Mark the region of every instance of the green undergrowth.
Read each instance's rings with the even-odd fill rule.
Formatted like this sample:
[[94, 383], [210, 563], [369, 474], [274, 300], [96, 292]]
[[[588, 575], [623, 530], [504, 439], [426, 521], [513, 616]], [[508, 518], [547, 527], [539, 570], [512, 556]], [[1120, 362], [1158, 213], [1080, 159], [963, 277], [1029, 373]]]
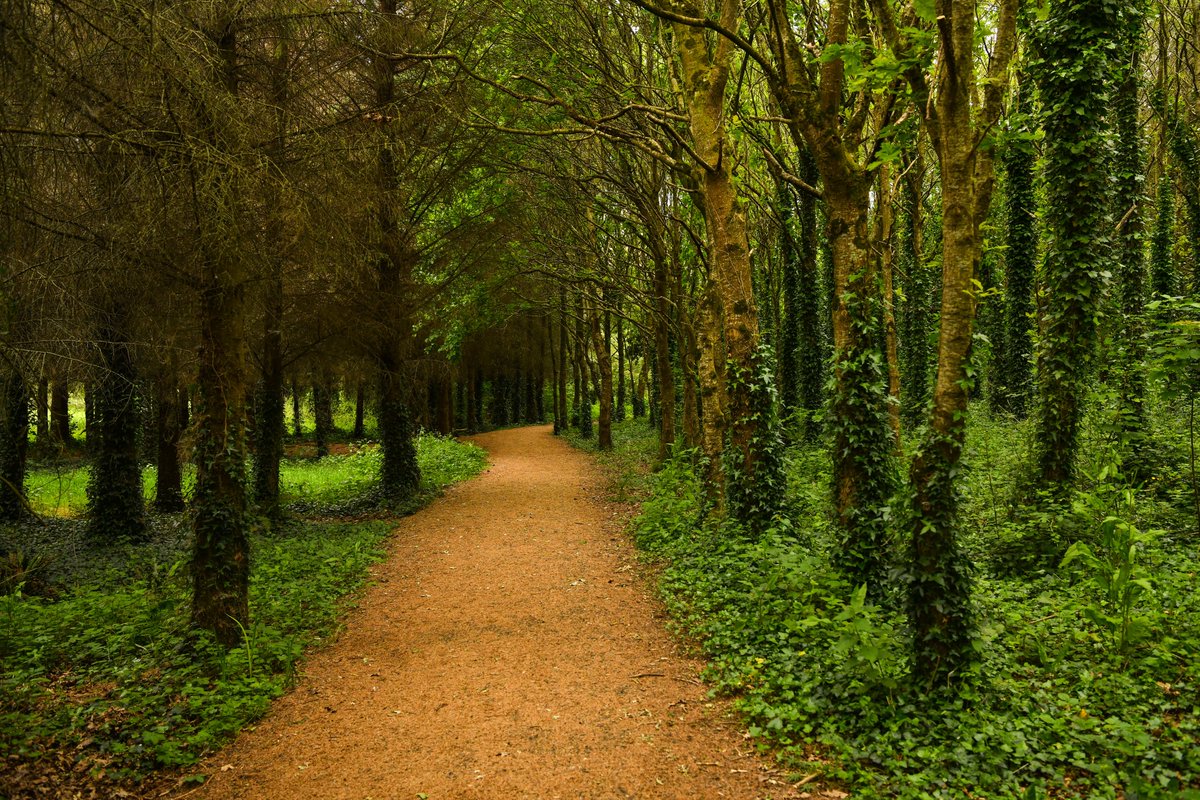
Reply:
[[[1098, 434], [1070, 506], [1035, 515], [1011, 507], [1011, 488], [1020, 471], [1023, 430], [1018, 423], [983, 418], [971, 424], [971, 472], [964, 478], [963, 543], [976, 562], [974, 600], [981, 625], [981, 664], [957, 693], [913, 684], [908, 670], [909, 637], [902, 609], [900, 543], [895, 541], [889, 583], [877, 605], [837, 573], [831, 553], [836, 537], [829, 521], [828, 454], [811, 448], [788, 451], [789, 507], [769, 531], [753, 539], [726, 520], [705, 513], [704, 491], [686, 453], [654, 474], [633, 531], [642, 552], [662, 566], [661, 592], [680, 631], [702, 643], [713, 692], [732, 696], [762, 748], [773, 751], [797, 776], [816, 773], [861, 798], [1200, 798], [1200, 599], [1195, 590], [1200, 561], [1167, 491], [1129, 492], [1114, 472], [1104, 474], [1103, 437]], [[608, 461], [619, 468], [631, 462], [618, 453]]]
[[[58, 571], [47, 597], [30, 597], [19, 583], [0, 598], [0, 749], [11, 784], [0, 776], [0, 795], [59, 777], [86, 775], [92, 786], [129, 786], [162, 768], [186, 768], [265, 712], [270, 702], [290, 686], [303, 651], [336, 633], [339, 617], [367, 578], [368, 567], [382, 558], [391, 520], [316, 520], [293, 516], [273, 530], [259, 529], [251, 538], [251, 621], [242, 646], [226, 652], [190, 629], [189, 621], [188, 527], [181, 515], [153, 518], [153, 541], [144, 545], [90, 546], [77, 534], [82, 522], [58, 520], [39, 527], [42, 537], [21, 554], [27, 565], [42, 559], [52, 562], [62, 550], [72, 551], [75, 569]], [[375, 450], [367, 450], [304, 465], [293, 473], [293, 487], [326, 505], [350, 501], [367, 486]], [[424, 501], [446, 486], [473, 476], [486, 465], [486, 454], [475, 446], [423, 435], [417, 452], [424, 476]], [[12, 531], [2, 531], [8, 553], [15, 553]]]
[[644, 419], [630, 420], [612, 425], [614, 448], [609, 451], [600, 451], [597, 446], [596, 435], [584, 439], [575, 428], [568, 429], [564, 438], [574, 446], [594, 454], [611, 479], [610, 484], [612, 499], [618, 502], [630, 502], [643, 498], [651, 484], [652, 476], [650, 467], [657, 450], [657, 434]]

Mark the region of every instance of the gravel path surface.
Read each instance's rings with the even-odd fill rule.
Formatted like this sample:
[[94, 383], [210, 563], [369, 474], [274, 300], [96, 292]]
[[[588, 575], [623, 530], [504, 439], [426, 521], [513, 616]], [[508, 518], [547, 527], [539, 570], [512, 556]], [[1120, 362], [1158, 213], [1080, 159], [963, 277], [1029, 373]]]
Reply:
[[759, 759], [722, 703], [710, 701], [696, 678], [699, 666], [667, 632], [661, 607], [639, 574], [633, 549], [603, 497], [603, 479], [590, 460], [539, 426], [493, 432], [474, 439], [491, 453], [491, 468], [400, 524], [387, 561], [375, 568], [375, 582], [335, 643], [308, 659], [295, 691], [275, 704], [268, 717], [202, 768], [213, 778], [191, 797], [275, 800], [506, 798], [776, 798], [819, 795], [812, 785], [794, 789]]

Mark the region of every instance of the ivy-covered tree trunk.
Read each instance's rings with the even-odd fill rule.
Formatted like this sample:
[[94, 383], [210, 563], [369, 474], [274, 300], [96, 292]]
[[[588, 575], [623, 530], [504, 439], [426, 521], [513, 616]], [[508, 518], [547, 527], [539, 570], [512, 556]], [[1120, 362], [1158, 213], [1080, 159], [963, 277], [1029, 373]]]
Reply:
[[880, 260], [879, 264], [882, 296], [881, 312], [882, 332], [882, 348], [886, 365], [889, 420], [897, 453], [901, 452], [902, 433], [901, 426], [901, 381], [898, 348], [898, 335], [895, 311], [895, 243], [894, 239], [895, 217], [894, 205], [896, 192], [890, 165], [884, 164], [879, 169], [878, 233]]
[[1037, 368], [1039, 392], [1035, 437], [1037, 487], [1063, 496], [1074, 478], [1080, 424], [1097, 334], [1097, 318], [1110, 264], [1110, 160], [1105, 122], [1110, 102], [1110, 49], [1117, 45], [1119, 7], [1104, 0], [1073, 0], [1051, 5], [1049, 17], [1036, 37], [1039, 59], [1033, 67], [1044, 105], [1045, 226], [1049, 239], [1042, 276], [1045, 305]]
[[161, 512], [171, 513], [183, 510], [182, 475], [178, 448], [183, 428], [179, 402], [180, 396], [175, 373], [171, 371], [167, 374], [161, 374], [154, 383], [156, 394], [156, 467], [155, 508]]
[[[709, 350], [723, 357], [702, 365], [702, 372], [713, 369], [717, 408], [710, 408], [708, 396], [705, 400], [706, 429], [712, 411], [723, 435], [722, 462], [725, 482], [739, 481], [739, 494], [767, 498], [769, 475], [758, 473], [765, 441], [760, 428], [765, 421], [756, 414], [751, 384], [746, 380], [728, 381], [727, 370], [731, 368], [743, 377], [755, 374], [759, 327], [753, 295], [752, 272], [746, 214], [734, 174], [735, 146], [726, 129], [726, 90], [732, 64], [733, 44], [725, 37], [718, 37], [710, 49], [703, 29], [677, 23], [674, 27], [674, 41], [682, 66], [682, 92], [688, 113], [692, 143], [701, 163], [696, 171], [705, 217], [709, 251], [710, 309], [720, 347]], [[729, 29], [737, 29], [742, 5], [736, 0], [723, 0], [718, 5], [719, 20]], [[693, 17], [705, 16], [698, 3], [684, 3], [682, 9]]]
[[781, 177], [776, 178], [776, 204], [780, 227], [780, 248], [782, 279], [782, 319], [779, 333], [780, 345], [780, 402], [784, 418], [789, 421], [801, 407], [800, 396], [801, 377], [799, 368], [801, 315], [800, 308], [803, 301], [803, 289], [800, 277], [801, 272], [800, 253], [793, 230], [794, 204], [791, 190]]
[[1116, 246], [1117, 297], [1121, 324], [1115, 332], [1119, 399], [1119, 420], [1125, 473], [1135, 484], [1148, 475], [1149, 467], [1146, 451], [1148, 423], [1145, 406], [1146, 389], [1145, 346], [1143, 339], [1146, 271], [1142, 206], [1144, 201], [1142, 141], [1138, 120], [1139, 75], [1143, 40], [1143, 13], [1140, 4], [1134, 3], [1126, 7], [1120, 33], [1119, 61], [1115, 70], [1117, 82], [1114, 110], [1116, 134], [1114, 213], [1120, 215]]
[[[1002, 357], [995, 366], [997, 386], [993, 401], [997, 408], [1019, 417], [1026, 415], [1033, 390], [1032, 372], [1033, 324], [1030, 318], [1033, 308], [1034, 280], [1038, 247], [1037, 208], [1034, 179], [1036, 155], [1031, 143], [1014, 140], [1006, 145], [1001, 154], [1005, 179], [1005, 253], [1006, 289], [1004, 299], [1003, 346]], [[1027, 81], [1022, 75], [1013, 110], [1018, 120], [1029, 109]]]
[[901, 307], [901, 329], [900, 342], [902, 412], [908, 420], [918, 420], [925, 410], [929, 399], [929, 374], [931, 359], [930, 338], [933, 326], [930, 309], [932, 284], [929, 267], [925, 262], [924, 220], [921, 196], [925, 177], [924, 160], [919, 145], [911, 155], [901, 187], [902, 222], [899, 226], [898, 266], [902, 276], [904, 295]]
[[1175, 192], [1169, 171], [1164, 165], [1157, 189], [1156, 214], [1151, 244], [1151, 291], [1158, 296], [1175, 296], [1178, 292], [1177, 274], [1171, 250], [1175, 237], [1174, 225], [1175, 219]]
[[894, 490], [893, 435], [888, 418], [883, 360], [878, 348], [878, 291], [870, 244], [867, 195], [871, 184], [860, 176], [845, 176], [844, 181], [823, 174], [829, 213], [829, 232], [834, 270], [833, 345], [834, 391], [829, 410], [832, 443], [834, 503], [842, 538], [838, 558], [843, 568], [855, 583], [866, 583], [874, 593], [883, 584], [887, 529], [884, 513]]
[[937, 368], [930, 419], [923, 429], [911, 466], [912, 507], [908, 610], [913, 632], [913, 675], [931, 686], [955, 682], [975, 658], [968, 564], [958, 545], [958, 478], [966, 434], [966, 418], [973, 378], [969, 365], [976, 308], [976, 285], [981, 255], [981, 226], [987, 217], [994, 181], [991, 151], [979, 148], [979, 141], [998, 120], [1016, 38], [1016, 0], [1002, 1], [988, 76], [980, 82], [976, 77], [976, 7], [973, 0], [939, 0], [937, 10], [942, 21], [936, 101], [926, 107], [925, 123], [938, 156], [942, 181], [943, 261]]
[[100, 356], [100, 373], [95, 382], [95, 419], [93, 425], [92, 458], [87, 489], [88, 503], [88, 534], [96, 541], [108, 542], [117, 539], [142, 540], [146, 534], [141, 472], [138, 457], [138, 437], [140, 422], [137, 376], [125, 331], [128, 323], [125, 311], [118, 307], [111, 311], [113, 319], [99, 330], [97, 344]]
[[[798, 243], [798, 266], [799, 298], [795, 309], [798, 319], [798, 351], [797, 358], [798, 402], [805, 415], [804, 437], [811, 443], [815, 443], [820, 435], [819, 413], [825, 402], [826, 356], [822, 330], [822, 293], [818, 262], [817, 199], [805, 191], [799, 195], [797, 203]], [[808, 149], [804, 148], [800, 154], [800, 177], [811, 185], [816, 187], [819, 177], [815, 161]]]
[[239, 268], [223, 258], [207, 263], [201, 302], [201, 331], [196, 419], [194, 514], [193, 589], [192, 619], [197, 628], [211, 632], [220, 643], [228, 647], [238, 643], [249, 620], [248, 607], [249, 549], [245, 465], [246, 439], [244, 426], [246, 394], [244, 346], [244, 290]]

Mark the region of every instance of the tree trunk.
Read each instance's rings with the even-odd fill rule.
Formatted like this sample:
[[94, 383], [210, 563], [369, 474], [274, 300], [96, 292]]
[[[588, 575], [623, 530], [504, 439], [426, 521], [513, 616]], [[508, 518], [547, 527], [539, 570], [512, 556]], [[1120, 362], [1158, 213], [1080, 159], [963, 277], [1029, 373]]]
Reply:
[[[246, 480], [246, 384], [245, 285], [249, 276], [234, 234], [241, 224], [236, 206], [239, 194], [237, 170], [214, 175], [226, 204], [207, 213], [201, 244], [202, 258], [196, 421], [194, 515], [192, 624], [211, 633], [219, 644], [229, 648], [239, 643], [249, 623], [248, 599], [249, 553]], [[214, 52], [215, 82], [231, 97], [237, 96], [237, 28], [229, 8], [219, 7], [209, 33]], [[226, 130], [212, 132], [216, 149], [236, 147], [237, 136], [231, 120], [223, 119]]]
[[[283, 455], [283, 441], [286, 431], [283, 362], [284, 289], [283, 274], [289, 246], [286, 233], [283, 193], [273, 181], [268, 190], [268, 237], [272, 247], [264, 283], [262, 347], [262, 371], [254, 403], [254, 494], [257, 505], [268, 518], [274, 518], [279, 512], [280, 465]], [[270, 80], [274, 120], [274, 136], [267, 152], [274, 170], [284, 170], [287, 138], [287, 108], [289, 100], [290, 35], [285, 28], [277, 32], [278, 49], [271, 64]]]
[[[745, 484], [738, 491], [744, 496], [756, 495], [760, 421], [753, 409], [749, 376], [754, 373], [758, 334], [758, 320], [753, 298], [752, 274], [746, 216], [733, 173], [735, 147], [726, 130], [725, 94], [732, 61], [732, 42], [721, 36], [710, 50], [703, 29], [675, 24], [675, 41], [682, 63], [682, 84], [694, 149], [703, 162], [697, 176], [702, 195], [709, 249], [709, 272], [713, 290], [710, 309], [721, 337], [724, 359], [705, 364], [705, 369], [713, 370], [722, 409], [717, 420], [726, 436], [722, 464], [728, 464], [733, 473], [724, 477]], [[737, 29], [741, 4], [736, 0], [724, 0], [719, 4], [721, 20], [731, 29]], [[726, 361], [737, 373], [737, 380], [726, 380]], [[698, 16], [704, 15], [697, 5], [686, 4]], [[711, 413], [706, 401], [705, 416]]]
[[[376, 261], [376, 276], [378, 292], [375, 322], [381, 327], [376, 349], [380, 386], [378, 423], [381, 448], [380, 489], [386, 502], [406, 503], [420, 489], [421, 477], [417, 460], [403, 368], [411, 328], [409, 311], [406, 307], [412, 283], [413, 256], [402, 236], [393, 204], [398, 184], [395, 154], [403, 149], [394, 141], [398, 134], [390, 125], [399, 110], [394, 106], [396, 62], [385, 54], [374, 56], [376, 107], [379, 111], [380, 145], [377, 157], [377, 186], [378, 196], [377, 225], [381, 255]], [[384, 53], [390, 48], [401, 20], [397, 15], [398, 0], [378, 0], [378, 25]]]
[[474, 394], [476, 399], [475, 408], [475, 417], [473, 423], [474, 430], [482, 430], [484, 423], [484, 403], [485, 381], [482, 369], [476, 369], [474, 376]]
[[616, 369], [617, 384], [613, 418], [615, 422], [623, 422], [626, 418], [626, 399], [625, 360], [625, 351], [624, 320], [621, 314], [620, 304], [618, 302], [618, 312], [616, 319], [617, 362]]
[[92, 458], [87, 489], [89, 518], [88, 534], [95, 541], [108, 542], [118, 539], [144, 540], [146, 533], [143, 494], [138, 449], [139, 418], [136, 373], [126, 333], [127, 315], [123, 308], [110, 309], [112, 321], [98, 332], [98, 347], [101, 358], [101, 372], [95, 384], [95, 416], [91, 444]]
[[893, 237], [895, 188], [892, 181], [890, 166], [885, 164], [879, 168], [879, 246], [883, 296], [882, 309], [889, 398], [888, 414], [894, 437], [894, 444], [897, 454], [902, 453], [901, 422], [901, 386], [895, 306], [894, 266], [895, 244]]
[[1074, 479], [1084, 401], [1095, 347], [1099, 311], [1109, 259], [1108, 249], [1110, 164], [1104, 124], [1110, 102], [1108, 50], [1103, 45], [1114, 40], [1117, 8], [1099, 0], [1085, 0], [1070, 4], [1052, 4], [1047, 29], [1051, 33], [1039, 39], [1043, 66], [1037, 70], [1041, 96], [1050, 112], [1045, 115], [1045, 226], [1050, 239], [1043, 268], [1046, 307], [1037, 365], [1039, 396], [1035, 432], [1036, 466], [1039, 488], [1064, 498]]
[[[655, 370], [658, 426], [659, 434], [658, 461], [663, 462], [669, 456], [675, 441], [675, 387], [670, 355], [671, 311], [668, 289], [667, 260], [659, 245], [653, 253], [654, 270], [653, 283], [655, 306], [654, 322]], [[652, 235], [651, 240], [661, 243], [661, 236]]]
[[71, 427], [69, 409], [69, 394], [67, 381], [55, 378], [51, 383], [50, 410], [51, 434], [54, 441], [64, 446], [73, 446], [75, 442]]
[[[978, 148], [978, 138], [998, 120], [1003, 89], [1008, 83], [1008, 64], [1015, 49], [1016, 0], [1002, 2], [989, 75], [981, 92], [975, 77], [976, 8], [972, 0], [940, 0], [939, 11], [945, 19], [935, 108], [925, 120], [939, 159], [942, 182], [943, 255], [942, 288], [937, 368], [931, 413], [911, 465], [912, 507], [908, 610], [913, 632], [913, 674], [931, 686], [961, 680], [965, 667], [975, 659], [968, 562], [957, 545], [958, 511], [957, 476], [965, 442], [967, 409], [972, 385], [969, 362], [976, 308], [976, 284], [981, 254], [980, 230], [988, 212], [994, 183], [991, 151]], [[982, 109], [973, 109], [973, 99], [982, 95]]]
[[328, 376], [323, 374], [319, 380], [313, 384], [312, 392], [315, 428], [314, 433], [316, 452], [316, 457], [320, 459], [329, 454], [328, 444], [330, 435], [332, 431], [332, 400]]
[[596, 355], [600, 376], [599, 409], [598, 446], [601, 451], [611, 450], [613, 445], [612, 434], [612, 361], [608, 337], [602, 333], [601, 313], [597, 302], [589, 313], [592, 345]]
[[182, 431], [182, 416], [179, 404], [180, 393], [176, 383], [176, 375], [172, 372], [159, 376], [155, 383], [157, 397], [156, 408], [156, 471], [155, 507], [158, 511], [168, 513], [182, 511], [184, 507], [182, 488], [182, 473], [179, 454], [179, 443]]
[[357, 440], [365, 439], [365, 384], [361, 380], [356, 383], [355, 396], [355, 413], [352, 437]]
[[293, 425], [293, 438], [297, 440], [301, 439], [303, 434], [301, 393], [299, 381], [293, 379], [291, 390], [291, 394]]
[[49, 380], [43, 375], [38, 381], [36, 397], [36, 439], [39, 444], [44, 446], [49, 436]]
[[17, 521], [26, 516], [27, 506], [25, 483], [29, 419], [28, 392], [24, 379], [16, 367], [11, 363], [3, 365], [7, 368], [0, 380], [0, 482], [0, 521], [10, 522]]
[[438, 404], [437, 427], [438, 432], [446, 437], [453, 434], [453, 383], [449, 375], [444, 375], [438, 379]]
[[283, 441], [286, 432], [282, 341], [283, 299], [282, 263], [273, 263], [266, 288], [264, 323], [262, 373], [255, 400], [254, 455], [254, 494], [256, 503], [269, 518], [278, 514], [280, 483], [280, 465], [283, 454]]

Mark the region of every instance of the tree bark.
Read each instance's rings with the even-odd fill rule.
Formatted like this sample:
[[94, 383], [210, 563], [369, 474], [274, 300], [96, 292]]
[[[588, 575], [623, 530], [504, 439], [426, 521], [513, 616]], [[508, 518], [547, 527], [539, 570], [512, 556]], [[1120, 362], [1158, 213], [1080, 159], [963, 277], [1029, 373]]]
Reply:
[[110, 320], [99, 330], [97, 343], [101, 358], [101, 371], [95, 383], [95, 415], [91, 444], [92, 458], [87, 489], [89, 518], [88, 533], [93, 540], [107, 542], [117, 539], [143, 540], [146, 534], [142, 483], [137, 443], [140, 424], [137, 391], [137, 376], [129, 346], [127, 331], [128, 313], [118, 305], [110, 310]]
[[69, 409], [69, 394], [67, 381], [55, 377], [51, 384], [50, 410], [51, 434], [55, 442], [68, 447], [75, 444], [73, 433], [71, 429]]
[[596, 355], [600, 377], [598, 436], [598, 448], [603, 451], [611, 450], [613, 446], [612, 431], [612, 360], [607, 337], [602, 332], [601, 316], [603, 312], [598, 307], [599, 303], [595, 302], [589, 315], [591, 332], [592, 345]]
[[179, 403], [180, 393], [176, 383], [177, 378], [173, 371], [159, 376], [155, 383], [157, 397], [156, 408], [156, 472], [155, 507], [158, 511], [169, 513], [183, 510], [182, 475], [179, 453], [179, 443], [182, 431], [182, 417]]

